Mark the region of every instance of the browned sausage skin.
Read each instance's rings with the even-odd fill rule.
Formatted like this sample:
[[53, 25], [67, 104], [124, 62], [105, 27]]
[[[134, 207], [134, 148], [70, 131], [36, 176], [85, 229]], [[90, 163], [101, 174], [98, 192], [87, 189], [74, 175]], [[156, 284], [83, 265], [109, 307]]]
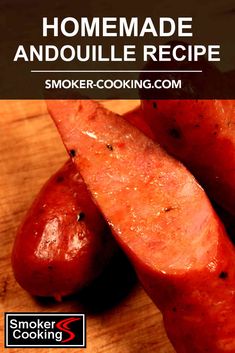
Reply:
[[20, 285], [30, 293], [37, 296], [52, 296], [58, 300], [63, 296], [73, 293], [86, 285], [99, 275], [112, 255], [115, 245], [109, 233], [109, 229], [100, 212], [93, 202], [81, 177], [72, 162], [68, 161], [59, 171], [48, 180], [34, 201], [17, 233], [12, 254], [12, 263], [15, 276]]
[[162, 312], [167, 333], [177, 352], [178, 353], [200, 353], [204, 352], [215, 353], [235, 352], [235, 321], [233, 313], [235, 312], [235, 251], [227, 236], [223, 226], [214, 211], [206, 195], [194, 178], [184, 167], [136, 129], [121, 118], [90, 101], [50, 101], [48, 106], [68, 151], [75, 150], [74, 160], [84, 180], [110, 225], [117, 240], [131, 260], [146, 290]]

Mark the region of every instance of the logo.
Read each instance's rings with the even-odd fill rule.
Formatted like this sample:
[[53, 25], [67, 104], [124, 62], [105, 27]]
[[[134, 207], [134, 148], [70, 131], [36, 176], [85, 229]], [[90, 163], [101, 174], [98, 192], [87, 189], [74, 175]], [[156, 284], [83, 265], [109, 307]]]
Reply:
[[85, 314], [77, 313], [5, 313], [5, 348], [12, 347], [18, 348], [23, 347], [36, 347], [75, 348], [73, 347], [82, 348], [86, 348], [86, 325]]

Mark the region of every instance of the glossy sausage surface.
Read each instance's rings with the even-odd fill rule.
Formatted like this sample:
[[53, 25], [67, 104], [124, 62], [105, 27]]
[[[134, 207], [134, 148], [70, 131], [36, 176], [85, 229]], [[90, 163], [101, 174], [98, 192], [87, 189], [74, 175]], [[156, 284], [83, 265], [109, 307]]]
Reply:
[[235, 316], [235, 254], [234, 249], [202, 188], [197, 183], [194, 178], [184, 167], [136, 129], [121, 118], [91, 101], [50, 101], [47, 106], [56, 124], [68, 151], [73, 153], [74, 160], [92, 194], [110, 225], [116, 238], [133, 263], [144, 286], [153, 300], [162, 311], [167, 332], [170, 339], [178, 353], [200, 353], [204, 352], [215, 353], [235, 352]]
[[33, 295], [40, 296], [51, 296], [59, 300], [64, 296], [75, 292], [89, 283], [100, 274], [112, 255], [115, 246], [108, 227], [102, 215], [91, 199], [86, 187], [74, 164], [69, 160], [59, 171], [48, 180], [34, 201], [17, 233], [12, 254], [12, 262], [15, 278], [23, 288]]
[[215, 201], [234, 215], [235, 215], [235, 111], [235, 101], [231, 100], [151, 100], [142, 102], [143, 108], [144, 118], [151, 128], [155, 140], [159, 142], [169, 153], [183, 162], [198, 179], [208, 193]]

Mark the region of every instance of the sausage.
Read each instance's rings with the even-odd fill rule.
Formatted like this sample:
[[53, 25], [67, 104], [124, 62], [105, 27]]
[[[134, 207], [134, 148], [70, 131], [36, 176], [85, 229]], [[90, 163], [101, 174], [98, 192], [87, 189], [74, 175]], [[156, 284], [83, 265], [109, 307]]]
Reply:
[[[40, 192], [27, 214], [18, 232], [16, 239], [12, 256], [13, 271], [20, 285], [33, 295], [42, 296], [52, 296], [59, 300], [65, 295], [72, 294], [85, 286], [101, 273], [117, 248], [111, 237], [106, 236], [109, 232], [104, 220], [92, 202], [90, 196], [75, 167], [71, 161], [67, 161], [65, 165], [54, 175], [50, 178]], [[123, 115], [126, 119], [140, 128], [147, 134], [151, 134], [150, 129], [144, 121], [141, 115], [142, 111], [139, 107]], [[70, 257], [71, 247], [75, 239], [73, 234], [81, 233], [80, 224], [84, 227], [86, 245], [85, 249], [73, 249], [74, 257], [69, 262], [65, 258]], [[82, 219], [84, 212], [79, 213], [80, 208], [88, 209], [91, 205], [91, 210], [88, 211], [90, 219]], [[51, 251], [51, 258], [47, 260], [44, 255]], [[59, 230], [52, 225], [56, 223], [59, 218]], [[50, 237], [55, 242], [51, 248]], [[59, 251], [63, 256], [58, 256]], [[97, 231], [95, 226], [97, 221]], [[55, 241], [59, 237], [59, 242]], [[70, 277], [73, 272], [73, 278]]]
[[129, 256], [145, 289], [162, 312], [167, 333], [177, 353], [197, 353], [208, 352], [212, 353], [235, 352], [235, 322], [234, 318], [235, 306], [235, 253], [222, 225], [203, 190], [185, 167], [168, 155], [165, 151], [120, 117], [104, 109], [95, 102], [89, 101], [68, 101], [48, 101], [48, 108], [60, 133], [68, 152], [73, 151], [73, 159], [92, 195], [102, 211], [120, 245]]
[[234, 181], [235, 177], [235, 100], [166, 100], [142, 101], [144, 116], [154, 135], [154, 139], [158, 141], [167, 151], [186, 165], [198, 179], [200, 183], [204, 186], [210, 197], [235, 216], [235, 185]]
[[115, 245], [109, 233], [109, 229], [102, 215], [93, 202], [81, 177], [72, 162], [68, 161], [57, 173], [50, 178], [39, 193], [26, 215], [24, 220], [17, 233], [12, 253], [12, 266], [15, 277], [19, 284], [32, 295], [39, 296], [51, 296], [58, 300], [67, 295], [72, 294], [88, 284], [102, 272], [115, 250]]
[[137, 128], [147, 136], [152, 139], [154, 139], [154, 135], [151, 129], [144, 118], [142, 106], [141, 108], [140, 106], [124, 114], [123, 117], [126, 120]]

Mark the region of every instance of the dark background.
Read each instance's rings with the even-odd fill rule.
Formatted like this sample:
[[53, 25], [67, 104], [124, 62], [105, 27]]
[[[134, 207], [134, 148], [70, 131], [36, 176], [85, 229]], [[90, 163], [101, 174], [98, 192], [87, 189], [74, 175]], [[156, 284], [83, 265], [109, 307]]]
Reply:
[[[12, 312], [8, 317], [8, 320], [5, 315], [5, 335], [6, 333], [6, 326], [8, 323], [8, 346], [15, 345], [19, 347], [22, 345], [40, 346], [41, 345], [54, 345], [59, 347], [77, 345], [85, 347], [86, 343], [83, 340], [83, 317], [78, 314], [74, 314], [72, 313], [67, 315], [65, 314], [57, 315], [53, 315], [53, 313], [46, 315], [41, 316], [39, 313], [34, 313], [27, 315], [15, 315]], [[74, 321], [68, 325], [70, 330], [75, 334], [75, 338], [73, 340], [63, 343], [59, 342], [55, 340], [47, 339], [14, 339], [13, 334], [14, 329], [10, 329], [10, 320], [15, 319], [18, 321], [28, 321], [26, 322], [35, 321], [38, 319], [41, 321], [50, 321], [48, 322], [56, 321], [55, 326], [57, 322], [69, 318], [74, 317], [80, 317], [80, 320]], [[62, 339], [63, 340], [68, 338], [68, 334], [65, 332], [63, 332]], [[55, 327], [53, 331], [53, 329], [48, 329], [47, 331], [62, 332]], [[37, 331], [37, 329], [25, 329], [21, 330], [29, 332], [32, 331]], [[40, 329], [40, 333], [47, 330], [45, 329]], [[86, 336], [86, 331], [84, 336]], [[6, 345], [6, 338], [5, 343]]]
[[[45, 15], [49, 19], [57, 16], [61, 19], [68, 16], [77, 18], [84, 17], [124, 16], [129, 17], [138, 16], [140, 21], [149, 15], [154, 19], [163, 16], [167, 16], [175, 18], [179, 16], [193, 16], [193, 37], [184, 39], [193, 44], [221, 44], [221, 61], [216, 69], [221, 70], [215, 73], [214, 68], [209, 68], [210, 73], [205, 75], [195, 74], [186, 77], [185, 74], [170, 77], [165, 74], [155, 76], [151, 74], [150, 79], [181, 78], [185, 84], [183, 90], [175, 92], [157, 92], [152, 90], [140, 93], [146, 98], [175, 98], [234, 98], [235, 92], [233, 81], [235, 58], [234, 38], [235, 16], [235, 5], [234, 1], [202, 1], [161, 1], [146, 1], [142, 2], [121, 0], [117, 1], [99, 0], [86, 1], [76, 0], [69, 1], [61, 0], [54, 1], [36, 0], [1, 0], [0, 5], [0, 51], [1, 55], [0, 64], [0, 99], [42, 99], [48, 97], [44, 89], [44, 79], [94, 79], [99, 78], [106, 79], [138, 79], [139, 73], [127, 73], [115, 74], [105, 73], [101, 74], [79, 73], [68, 74], [64, 73], [51, 74], [31, 73], [34, 69], [90, 70], [94, 69], [109, 70], [177, 69], [184, 69], [184, 63], [181, 67], [172, 62], [171, 66], [150, 63], [146, 66], [141, 60], [143, 44], [166, 44], [167, 38], [155, 38], [148, 36], [141, 38], [83, 38], [79, 36], [71, 38], [61, 36], [57, 38], [53, 37], [42, 38], [42, 19]], [[120, 49], [125, 44], [135, 44], [137, 48], [137, 62], [110, 62], [100, 63], [88, 62], [84, 63], [74, 62], [62, 62], [58, 61], [46, 63], [38, 62], [12, 62], [19, 43], [26, 47], [30, 44], [37, 45], [53, 44], [59, 47], [66, 44], [76, 45], [81, 44], [102, 44], [106, 53], [111, 43]], [[68, 91], [50, 91], [50, 98], [73, 98], [81, 95], [85, 98], [112, 99], [121, 99], [139, 98], [139, 90], [94, 90]], [[195, 69], [194, 63], [190, 63], [187, 68]], [[199, 66], [203, 69], [206, 64], [202, 62]], [[197, 88], [191, 90], [190, 85]], [[194, 91], [190, 96], [189, 92]], [[142, 78], [146, 78], [144, 73]]]

